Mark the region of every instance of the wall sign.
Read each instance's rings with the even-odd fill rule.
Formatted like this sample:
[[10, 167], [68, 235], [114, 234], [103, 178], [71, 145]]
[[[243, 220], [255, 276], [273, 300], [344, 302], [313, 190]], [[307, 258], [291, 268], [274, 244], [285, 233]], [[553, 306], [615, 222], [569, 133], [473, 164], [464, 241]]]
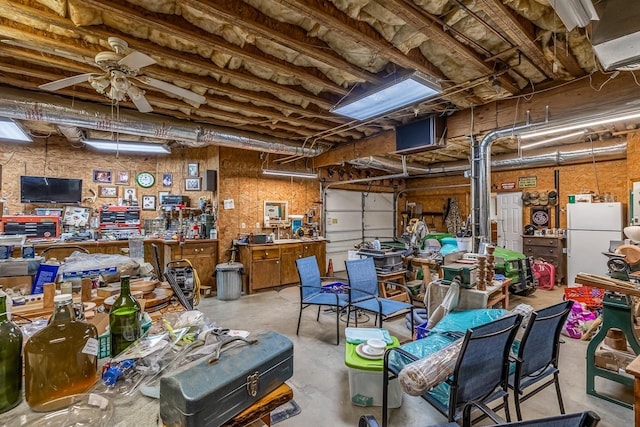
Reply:
[[530, 176], [528, 177], [519, 177], [518, 180], [518, 188], [535, 188], [537, 185], [537, 176]]
[[514, 182], [504, 182], [506, 183], [501, 183], [501, 189], [504, 190], [511, 190], [515, 189], [516, 185], [516, 183]]
[[535, 226], [544, 228], [550, 226], [550, 218], [549, 211], [547, 207], [531, 207], [531, 221]]

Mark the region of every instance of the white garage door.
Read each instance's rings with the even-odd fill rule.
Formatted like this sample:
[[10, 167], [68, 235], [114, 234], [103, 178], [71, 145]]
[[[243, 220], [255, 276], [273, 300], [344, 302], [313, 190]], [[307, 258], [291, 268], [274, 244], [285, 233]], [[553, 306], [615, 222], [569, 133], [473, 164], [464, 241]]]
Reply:
[[394, 209], [393, 202], [393, 194], [387, 193], [362, 192], [345, 190], [331, 190], [326, 191], [324, 224], [325, 236], [329, 241], [327, 245], [327, 265], [330, 258], [333, 262], [334, 271], [341, 271], [345, 269], [344, 262], [348, 257], [348, 250], [354, 250], [355, 245], [360, 243], [364, 240], [369, 241], [378, 238], [382, 240], [389, 240], [393, 238]]

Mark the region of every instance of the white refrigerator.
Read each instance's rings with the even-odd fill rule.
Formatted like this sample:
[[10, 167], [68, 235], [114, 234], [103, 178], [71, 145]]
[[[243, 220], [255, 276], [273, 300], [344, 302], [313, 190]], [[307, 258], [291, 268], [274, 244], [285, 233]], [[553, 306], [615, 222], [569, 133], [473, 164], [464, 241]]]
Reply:
[[608, 272], [607, 264], [608, 258], [602, 253], [609, 251], [611, 241], [622, 241], [623, 211], [621, 203], [579, 203], [567, 204], [567, 285], [571, 287], [580, 285], [575, 283], [575, 276], [580, 272], [606, 276]]

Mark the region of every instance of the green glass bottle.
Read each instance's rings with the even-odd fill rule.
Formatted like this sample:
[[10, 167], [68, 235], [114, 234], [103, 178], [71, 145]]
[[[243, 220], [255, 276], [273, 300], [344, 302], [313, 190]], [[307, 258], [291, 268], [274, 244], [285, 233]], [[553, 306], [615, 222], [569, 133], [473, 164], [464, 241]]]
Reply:
[[131, 295], [130, 288], [130, 276], [121, 276], [120, 280], [121, 286], [121, 293], [115, 300], [112, 306], [109, 314], [110, 334], [110, 348], [111, 356], [114, 357], [119, 354], [127, 348], [141, 336], [141, 307], [135, 298]]
[[6, 309], [6, 296], [2, 295], [0, 298], [0, 413], [7, 411], [17, 405], [21, 401], [22, 378], [22, 334], [18, 326], [13, 322], [8, 320]]

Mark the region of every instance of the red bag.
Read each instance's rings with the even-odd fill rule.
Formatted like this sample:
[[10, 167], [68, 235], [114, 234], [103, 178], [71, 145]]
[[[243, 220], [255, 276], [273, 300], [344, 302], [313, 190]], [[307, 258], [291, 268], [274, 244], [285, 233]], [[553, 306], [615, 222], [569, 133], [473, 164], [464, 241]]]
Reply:
[[537, 288], [545, 290], [553, 290], [555, 283], [555, 267], [554, 265], [543, 260], [534, 260], [533, 265], [533, 273], [536, 278], [538, 282]]

